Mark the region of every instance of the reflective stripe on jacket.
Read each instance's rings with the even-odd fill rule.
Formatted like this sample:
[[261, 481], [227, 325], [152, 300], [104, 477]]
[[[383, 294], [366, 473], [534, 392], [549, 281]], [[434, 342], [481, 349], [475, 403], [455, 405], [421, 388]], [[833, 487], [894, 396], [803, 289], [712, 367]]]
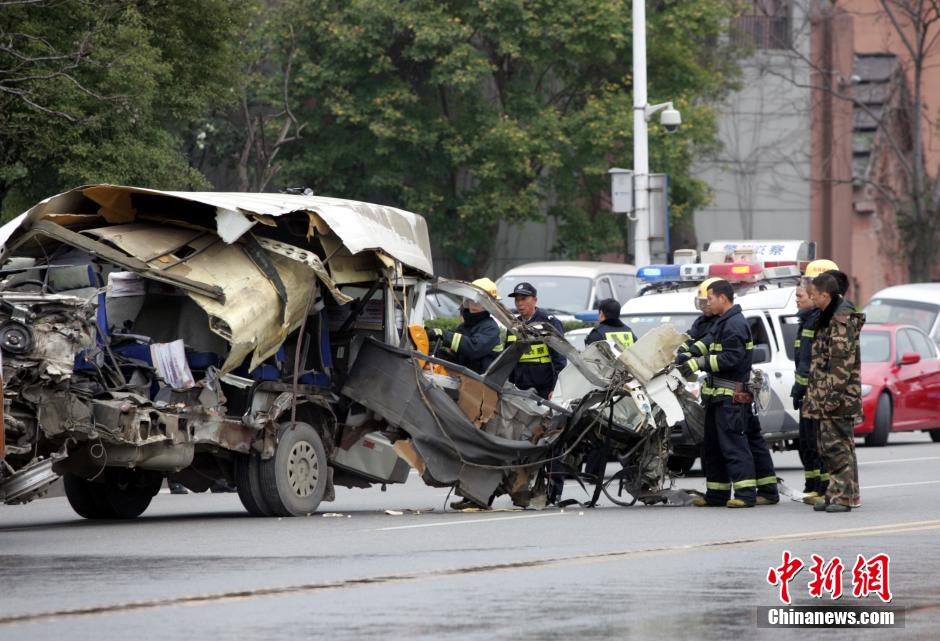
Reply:
[[606, 320], [594, 327], [585, 340], [585, 346], [601, 340], [612, 340], [618, 343], [625, 348], [631, 347], [636, 341], [635, 335], [631, 328], [618, 319]]
[[442, 346], [453, 354], [445, 357], [454, 362], [482, 374], [495, 359], [502, 348], [499, 327], [495, 320], [486, 311], [472, 314], [463, 309], [464, 321], [453, 330], [444, 332]]
[[[543, 391], [553, 388], [557, 379], [558, 373], [567, 365], [567, 360], [559, 353], [549, 348], [545, 343], [539, 342], [531, 345], [516, 365], [510, 379], [519, 389], [535, 389]], [[531, 319], [524, 321], [527, 325], [542, 323], [550, 324], [558, 331], [559, 335], [563, 335], [563, 327], [560, 321], [537, 307]], [[507, 337], [507, 346], [516, 341], [517, 337], [510, 333]], [[521, 322], [522, 318], [516, 317]]]

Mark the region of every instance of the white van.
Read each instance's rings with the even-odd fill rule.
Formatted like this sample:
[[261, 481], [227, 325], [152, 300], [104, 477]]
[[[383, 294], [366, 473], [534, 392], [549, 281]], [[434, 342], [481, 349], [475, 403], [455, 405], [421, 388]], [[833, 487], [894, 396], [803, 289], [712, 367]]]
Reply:
[[914, 325], [926, 333], [940, 346], [940, 283], [917, 283], [888, 287], [877, 292], [863, 310], [866, 315], [866, 324], [901, 324]]
[[550, 261], [524, 264], [509, 270], [497, 280], [500, 297], [505, 299], [519, 282], [527, 282], [533, 285], [538, 293], [538, 305], [562, 320], [572, 320], [576, 313], [597, 308], [598, 302], [611, 297], [622, 303], [636, 295], [637, 288], [635, 267], [629, 264], [583, 261]]

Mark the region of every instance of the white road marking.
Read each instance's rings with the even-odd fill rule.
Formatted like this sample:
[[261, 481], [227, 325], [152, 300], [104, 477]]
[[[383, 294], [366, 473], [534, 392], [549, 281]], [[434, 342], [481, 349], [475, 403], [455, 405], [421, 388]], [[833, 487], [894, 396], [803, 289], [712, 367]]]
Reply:
[[932, 481], [927, 481], [891, 484], [879, 485], [865, 486], [861, 486], [860, 489], [867, 489], [865, 490], [876, 489], [898, 487], [912, 486], [934, 484], [940, 484], [940, 480], [934, 480]]
[[572, 512], [559, 511], [558, 512], [499, 517], [468, 519], [435, 523], [427, 523], [410, 525], [379, 528], [374, 531], [385, 531], [409, 529], [458, 525], [481, 523], [500, 521], [537, 518], [550, 517], [572, 514]]
[[870, 465], [877, 464], [896, 463], [920, 461], [933, 460], [940, 460], [940, 456], [933, 456], [929, 457], [921, 457], [902, 459], [888, 459], [872, 461], [859, 461], [857, 465]]

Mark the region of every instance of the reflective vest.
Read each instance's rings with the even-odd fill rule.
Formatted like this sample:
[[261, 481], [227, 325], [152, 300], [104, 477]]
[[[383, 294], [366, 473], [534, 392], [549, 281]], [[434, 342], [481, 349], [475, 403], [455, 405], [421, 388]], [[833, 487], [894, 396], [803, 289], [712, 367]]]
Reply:
[[[528, 349], [522, 356], [519, 361], [520, 364], [524, 363], [531, 364], [546, 364], [551, 362], [551, 359], [548, 346], [544, 342], [530, 344]], [[515, 335], [509, 334], [506, 339], [508, 344], [515, 342], [519, 339]]]
[[606, 338], [614, 340], [625, 348], [631, 347], [634, 343], [634, 338], [632, 332], [626, 331], [619, 331], [615, 332], [606, 332]]

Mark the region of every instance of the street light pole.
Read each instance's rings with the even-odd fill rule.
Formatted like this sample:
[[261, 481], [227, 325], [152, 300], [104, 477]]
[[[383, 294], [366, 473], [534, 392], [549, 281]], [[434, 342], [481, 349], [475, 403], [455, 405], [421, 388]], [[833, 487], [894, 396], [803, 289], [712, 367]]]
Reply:
[[645, 0], [633, 0], [632, 5], [633, 29], [633, 59], [634, 169], [634, 213], [636, 221], [635, 227], [634, 264], [642, 266], [650, 263], [649, 176], [647, 117], [646, 36]]

